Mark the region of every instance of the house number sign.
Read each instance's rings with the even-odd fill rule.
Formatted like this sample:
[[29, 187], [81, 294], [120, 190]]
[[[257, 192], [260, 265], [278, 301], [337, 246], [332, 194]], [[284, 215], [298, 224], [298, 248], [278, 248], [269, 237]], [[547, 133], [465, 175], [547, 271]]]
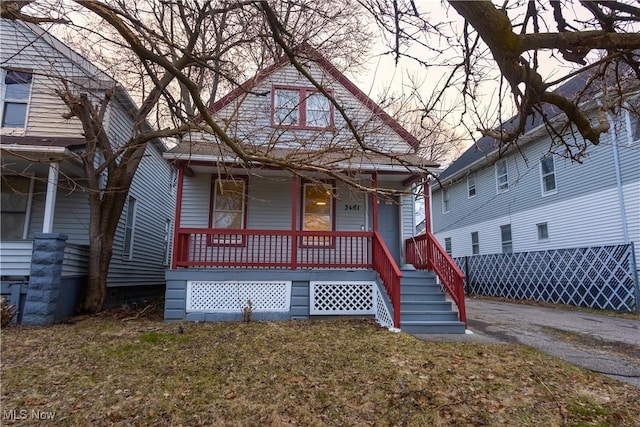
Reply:
[[345, 204], [344, 207], [345, 207], [344, 210], [347, 211], [360, 211], [360, 205], [358, 204]]

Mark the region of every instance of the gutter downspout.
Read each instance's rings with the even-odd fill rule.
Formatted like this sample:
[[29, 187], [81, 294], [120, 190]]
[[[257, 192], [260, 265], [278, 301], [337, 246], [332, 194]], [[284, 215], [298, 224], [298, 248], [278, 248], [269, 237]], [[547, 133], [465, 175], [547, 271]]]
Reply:
[[629, 244], [629, 239], [628, 226], [626, 216], [626, 211], [622, 183], [620, 168], [620, 164], [618, 146], [618, 139], [616, 133], [615, 124], [608, 110], [606, 114], [610, 127], [610, 135], [612, 142], [612, 148], [616, 178], [617, 193], [618, 193], [619, 208], [622, 224], [623, 238], [624, 244]]

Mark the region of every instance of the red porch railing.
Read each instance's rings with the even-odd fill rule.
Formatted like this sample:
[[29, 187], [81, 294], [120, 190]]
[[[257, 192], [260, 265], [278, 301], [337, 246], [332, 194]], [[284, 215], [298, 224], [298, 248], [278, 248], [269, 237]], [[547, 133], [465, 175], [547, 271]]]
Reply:
[[280, 230], [243, 230], [183, 228], [177, 230], [173, 263], [171, 267], [237, 267], [260, 268], [285, 268], [289, 269], [304, 268], [373, 268], [380, 275], [392, 304], [394, 311], [394, 327], [400, 327], [400, 285], [401, 273], [378, 232], [323, 232]]
[[400, 328], [400, 320], [401, 316], [400, 309], [400, 285], [402, 274], [385, 244], [378, 231], [374, 232], [373, 247], [373, 267], [379, 274], [383, 282], [388, 295], [391, 301], [394, 313], [394, 317], [393, 321], [396, 328]]
[[242, 267], [265, 268], [371, 268], [372, 232], [322, 232], [279, 230], [243, 230], [183, 228], [177, 231], [177, 254], [173, 267]]
[[413, 264], [417, 269], [430, 270], [435, 271], [447, 291], [458, 308], [460, 320], [467, 325], [464, 295], [464, 282], [465, 276], [455, 263], [438, 242], [433, 234], [427, 233], [408, 239], [405, 241], [407, 263]]

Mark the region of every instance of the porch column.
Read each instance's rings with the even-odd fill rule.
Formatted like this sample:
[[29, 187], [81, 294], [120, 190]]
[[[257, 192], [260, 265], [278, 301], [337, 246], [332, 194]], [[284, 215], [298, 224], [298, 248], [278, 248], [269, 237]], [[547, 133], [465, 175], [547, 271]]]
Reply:
[[294, 271], [297, 267], [297, 243], [298, 237], [296, 232], [297, 230], [297, 215], [298, 193], [298, 179], [296, 175], [292, 175], [291, 200], [292, 205], [291, 212], [291, 267]]
[[33, 241], [33, 249], [27, 293], [23, 312], [22, 323], [26, 325], [49, 325], [55, 323], [56, 311], [60, 294], [60, 289], [62, 278], [62, 266], [64, 258], [65, 243], [67, 239], [66, 235], [46, 233], [35, 233]]
[[174, 221], [174, 227], [173, 246], [171, 268], [175, 270], [177, 267], [177, 263], [179, 255], [179, 251], [181, 244], [178, 233], [181, 222], [181, 211], [183, 187], [184, 174], [185, 170], [185, 164], [179, 163], [177, 172], [178, 174], [177, 184], [176, 199]]
[[430, 181], [428, 175], [423, 181], [424, 208], [425, 216], [425, 233], [431, 232], [431, 198]]
[[374, 191], [372, 193], [372, 228], [374, 232], [378, 230], [378, 202], [377, 187], [378, 189], [377, 180], [377, 172], [372, 172], [372, 187]]
[[46, 197], [44, 215], [43, 226], [42, 233], [51, 233], [53, 228], [54, 215], [56, 199], [58, 179], [59, 175], [59, 162], [51, 162], [49, 166]]

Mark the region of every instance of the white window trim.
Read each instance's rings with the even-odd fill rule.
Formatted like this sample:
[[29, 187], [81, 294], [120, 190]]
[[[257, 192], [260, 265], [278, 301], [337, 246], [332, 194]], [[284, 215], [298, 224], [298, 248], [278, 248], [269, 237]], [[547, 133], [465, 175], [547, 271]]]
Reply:
[[[32, 70], [7, 67], [9, 68], [2, 68], [0, 75], [0, 129], [2, 129], [4, 133], [13, 131], [14, 132], [23, 132], [28, 128], [32, 96], [35, 79], [35, 74]], [[4, 116], [4, 106], [5, 102], [21, 102], [24, 100], [19, 100], [5, 99], [5, 78], [8, 70], [27, 72], [33, 75], [29, 89], [29, 93], [26, 102], [25, 122], [23, 127], [3, 127], [2, 123]]]
[[[503, 253], [514, 253], [513, 238], [513, 230], [511, 226], [511, 224], [504, 224], [499, 226], [500, 230], [501, 251]], [[509, 226], [510, 235], [511, 239], [509, 240], [503, 240], [502, 231], [503, 227], [506, 227]], [[505, 252], [504, 249], [505, 244], [509, 244], [511, 247], [511, 251], [509, 252]]]
[[[509, 191], [509, 177], [508, 164], [507, 159], [502, 159], [495, 163], [495, 167], [496, 193], [499, 194], [504, 193], [508, 191]], [[498, 165], [503, 162], [504, 162], [505, 166], [505, 174], [503, 175], [498, 175]], [[504, 176], [506, 177], [506, 188], [504, 189], [500, 189], [500, 186], [499, 177]]]
[[[540, 160], [539, 165], [541, 192], [542, 197], [544, 197], [558, 193], [558, 186], [556, 177], [555, 160], [554, 156], [548, 155], [550, 156], [544, 157]], [[552, 174], [554, 179], [554, 190], [545, 191], [544, 179], [545, 177], [542, 167], [542, 161], [548, 158], [552, 159], [551, 160], [553, 165], [553, 170]]]
[[[548, 224], [547, 222], [543, 222], [541, 223], [537, 223], [536, 226], [536, 233], [538, 242], [545, 242], [549, 240], [549, 233]], [[540, 226], [541, 226], [544, 225], [546, 229], [547, 233], [547, 237], [541, 238], [540, 235]]]
[[[445, 214], [450, 212], [450, 195], [449, 191], [443, 188], [442, 189], [442, 198], [441, 202], [442, 206], [442, 213]], [[447, 195], [447, 199], [445, 203], [445, 195]]]
[[[473, 255], [480, 254], [480, 246], [479, 231], [475, 231], [470, 233], [471, 237], [471, 250], [472, 248], [471, 254]], [[477, 237], [477, 241], [475, 244], [473, 239], [474, 233]], [[476, 253], [474, 253], [474, 246], [477, 246], [478, 252]]]
[[[467, 177], [467, 194], [469, 199], [474, 198], [476, 197], [477, 193], [477, 185], [476, 174], [474, 173]], [[470, 181], [471, 177], [473, 180], [473, 187], [474, 193], [472, 196], [470, 193], [471, 189], [469, 183], [470, 185]]]
[[171, 251], [171, 228], [172, 221], [168, 217], [165, 221], [165, 230], [164, 243], [165, 247], [164, 250], [163, 265], [166, 266], [170, 265]]
[[[451, 237], [448, 237], [444, 238], [444, 245], [445, 253], [446, 251], [449, 255], [449, 256], [453, 257], [452, 239]], [[449, 248], [447, 251], [447, 241], [448, 243]]]
[[[629, 110], [625, 110], [625, 121], [627, 134], [628, 136], [627, 141], [627, 145], [630, 146], [636, 143], [640, 142], [640, 129], [637, 131], [639, 135], [639, 139], [634, 139], [633, 130], [633, 124], [631, 118], [631, 114]], [[636, 127], [640, 128], [640, 116], [637, 120]]]
[[[125, 224], [123, 240], [123, 251], [122, 256], [123, 260], [129, 261], [133, 259], [133, 250], [135, 239], [135, 235], [137, 216], [138, 203], [136, 198], [132, 196], [128, 196], [126, 208], [125, 213]], [[129, 228], [128, 219], [129, 208], [132, 200], [133, 200], [133, 210], [132, 219], [130, 240], [128, 253], [125, 252], [126, 248], [127, 228]]]

